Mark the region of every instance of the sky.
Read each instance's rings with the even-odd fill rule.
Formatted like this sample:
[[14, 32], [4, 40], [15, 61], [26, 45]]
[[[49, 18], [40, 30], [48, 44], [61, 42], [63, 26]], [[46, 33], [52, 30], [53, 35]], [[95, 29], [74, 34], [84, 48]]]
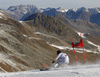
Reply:
[[5, 9], [6, 9], [10, 6], [22, 5], [20, 4], [24, 5], [28, 5], [28, 4], [37, 6], [39, 8], [45, 8], [49, 7], [56, 8], [60, 7], [65, 8], [71, 8], [69, 9], [73, 8], [77, 8], [84, 7], [89, 8], [100, 7], [100, 0], [0, 0], [0, 8]]

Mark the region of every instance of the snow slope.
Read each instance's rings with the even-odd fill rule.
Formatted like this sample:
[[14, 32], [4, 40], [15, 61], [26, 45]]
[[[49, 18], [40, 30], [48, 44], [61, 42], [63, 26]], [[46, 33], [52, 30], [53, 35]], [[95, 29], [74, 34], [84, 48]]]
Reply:
[[53, 69], [46, 71], [38, 71], [40, 70], [32, 71], [19, 72], [9, 73], [2, 73], [1, 72], [0, 77], [100, 77], [100, 64], [96, 64], [94, 65], [82, 65], [72, 66], [68, 66], [60, 68]]

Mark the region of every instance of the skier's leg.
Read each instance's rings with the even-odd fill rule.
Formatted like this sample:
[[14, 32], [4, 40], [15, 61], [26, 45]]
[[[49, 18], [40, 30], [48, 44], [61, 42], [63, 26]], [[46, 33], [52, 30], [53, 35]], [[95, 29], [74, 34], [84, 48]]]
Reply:
[[59, 60], [54, 66], [55, 68], [59, 68], [57, 67], [61, 66], [61, 64], [63, 64], [62, 60]]
[[56, 68], [59, 66], [57, 62], [54, 66]]
[[65, 62], [63, 63], [68, 64], [69, 64], [69, 57], [67, 57], [69, 56], [65, 57]]

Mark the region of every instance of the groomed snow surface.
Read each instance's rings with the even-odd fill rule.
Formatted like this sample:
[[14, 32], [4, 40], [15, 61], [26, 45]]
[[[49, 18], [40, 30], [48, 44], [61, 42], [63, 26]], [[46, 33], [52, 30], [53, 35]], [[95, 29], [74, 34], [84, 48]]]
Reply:
[[34, 70], [32, 71], [19, 72], [9, 73], [2, 73], [1, 72], [0, 77], [100, 77], [100, 64], [96, 64], [94, 65], [82, 65], [72, 66], [68, 66], [57, 68], [52, 68], [51, 70], [45, 71]]

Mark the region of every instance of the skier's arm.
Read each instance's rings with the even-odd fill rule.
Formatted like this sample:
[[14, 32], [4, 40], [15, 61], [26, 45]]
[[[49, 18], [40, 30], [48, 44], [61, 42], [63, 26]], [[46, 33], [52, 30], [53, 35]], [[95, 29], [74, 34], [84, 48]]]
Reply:
[[61, 52], [54, 60], [54, 62], [61, 56]]

